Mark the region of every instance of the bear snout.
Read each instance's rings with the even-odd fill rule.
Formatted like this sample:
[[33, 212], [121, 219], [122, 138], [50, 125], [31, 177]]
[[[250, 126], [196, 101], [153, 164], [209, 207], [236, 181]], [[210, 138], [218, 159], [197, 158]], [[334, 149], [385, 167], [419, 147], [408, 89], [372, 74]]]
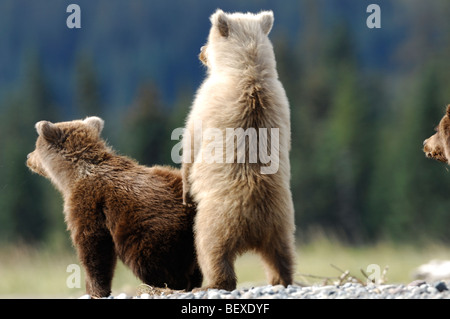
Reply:
[[434, 157], [432, 153], [433, 153], [433, 151], [429, 146], [428, 144], [427, 146], [428, 139], [426, 139], [423, 143], [424, 147], [423, 148], [423, 152], [424, 152], [426, 157], [428, 158], [432, 158]]
[[428, 157], [428, 153], [432, 152], [431, 151], [430, 147], [427, 145], [428, 139], [424, 141], [423, 144], [423, 152], [427, 154]]
[[26, 163], [28, 167], [30, 167], [32, 159], [33, 152], [27, 154], [27, 158]]
[[41, 165], [39, 160], [34, 156], [34, 152], [30, 152], [32, 153], [27, 154], [26, 166], [33, 172], [38, 174], [44, 177], [47, 177], [47, 175]]

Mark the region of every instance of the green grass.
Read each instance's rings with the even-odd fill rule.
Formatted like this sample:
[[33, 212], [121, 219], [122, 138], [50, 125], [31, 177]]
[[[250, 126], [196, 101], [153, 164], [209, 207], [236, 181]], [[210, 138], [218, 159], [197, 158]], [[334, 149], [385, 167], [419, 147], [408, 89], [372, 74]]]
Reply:
[[[398, 245], [384, 242], [373, 245], [356, 247], [345, 245], [339, 242], [324, 238], [318, 238], [312, 243], [301, 245], [297, 248], [297, 262], [295, 282], [308, 285], [325, 283], [325, 277], [332, 277], [327, 284], [331, 284], [343, 274], [336, 267], [344, 271], [349, 271], [350, 275], [366, 282], [361, 270], [365, 271], [368, 276], [372, 273], [366, 268], [372, 264], [377, 264], [382, 272], [387, 266], [386, 283], [401, 283], [406, 284], [414, 280], [413, 275], [414, 269], [432, 259], [450, 259], [450, 247], [440, 244], [429, 244], [419, 247], [408, 244]], [[244, 282], [266, 284], [262, 264], [258, 256], [253, 254], [247, 254], [239, 259], [236, 265], [240, 286], [249, 286]]]
[[[341, 269], [350, 271], [350, 275], [363, 279], [360, 269], [366, 270], [368, 265], [373, 264], [379, 265], [381, 269], [388, 265], [387, 278], [387, 283], [407, 283], [413, 280], [412, 273], [416, 267], [433, 259], [450, 259], [450, 247], [438, 244], [430, 244], [418, 247], [411, 245], [397, 245], [385, 242], [374, 245], [355, 247], [345, 245], [336, 241], [324, 238], [319, 238], [311, 243], [298, 246], [297, 252], [297, 263], [295, 281], [306, 284], [323, 283], [324, 279], [304, 275], [312, 275], [320, 277], [339, 277], [342, 273], [330, 265], [334, 265]], [[85, 270], [81, 269], [81, 288], [67, 288], [66, 280], [72, 274], [66, 271], [69, 264], [79, 264], [74, 251], [43, 249], [39, 250], [22, 247], [0, 247], [0, 298], [75, 298], [85, 294], [84, 275]], [[246, 287], [267, 284], [263, 266], [258, 256], [254, 254], [246, 254], [237, 259], [236, 266], [239, 287]], [[113, 296], [125, 291], [129, 295], [135, 295], [140, 282], [122, 263], [118, 262], [113, 284]]]
[[[54, 252], [48, 249], [37, 250], [24, 247], [4, 247], [0, 249], [0, 298], [75, 298], [79, 297], [85, 293], [85, 273], [81, 267], [81, 288], [68, 288], [66, 281], [73, 273], [67, 271], [67, 267], [72, 264], [79, 264], [76, 254], [72, 251], [62, 251]], [[122, 292], [132, 295], [136, 293], [136, 289], [140, 282], [121, 262], [118, 262], [113, 283], [113, 294], [116, 295]]]

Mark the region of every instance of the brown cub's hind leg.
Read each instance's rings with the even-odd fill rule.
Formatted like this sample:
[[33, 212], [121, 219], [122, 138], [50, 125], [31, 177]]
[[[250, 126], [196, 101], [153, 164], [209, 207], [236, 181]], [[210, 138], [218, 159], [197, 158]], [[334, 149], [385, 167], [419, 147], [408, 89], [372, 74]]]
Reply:
[[117, 259], [111, 236], [105, 232], [100, 231], [94, 234], [86, 235], [81, 232], [74, 236], [74, 242], [77, 249], [79, 258], [86, 271], [86, 292], [93, 297], [99, 298], [103, 297], [107, 297], [110, 295], [113, 275]]
[[203, 276], [199, 268], [196, 263], [193, 273], [189, 276], [189, 285], [187, 289], [188, 290], [192, 290], [196, 288], [200, 288], [203, 280]]

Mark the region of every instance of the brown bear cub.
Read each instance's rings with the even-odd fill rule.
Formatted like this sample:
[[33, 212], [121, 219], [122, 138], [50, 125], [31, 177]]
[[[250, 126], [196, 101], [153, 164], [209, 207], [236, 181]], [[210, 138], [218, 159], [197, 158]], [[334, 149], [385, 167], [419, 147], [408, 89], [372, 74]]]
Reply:
[[179, 170], [172, 168], [157, 166], [151, 168], [139, 165], [127, 157], [116, 155], [100, 136], [104, 123], [99, 117], [89, 117], [84, 120], [56, 123], [41, 121], [35, 125], [39, 136], [36, 143], [36, 149], [28, 155], [27, 166], [33, 171], [49, 179], [63, 195], [65, 219], [80, 260], [86, 271], [86, 292], [95, 297], [105, 297], [111, 293], [111, 285], [117, 257], [132, 270], [137, 277], [148, 285], [190, 290], [201, 285], [202, 276], [197, 264], [193, 236], [193, 224], [195, 209], [186, 207], [182, 201], [182, 179]]
[[423, 142], [424, 148], [423, 150], [428, 158], [431, 158], [445, 163], [449, 163], [450, 155], [450, 104], [447, 107], [446, 113], [441, 120], [439, 124], [435, 129], [436, 133], [427, 139]]

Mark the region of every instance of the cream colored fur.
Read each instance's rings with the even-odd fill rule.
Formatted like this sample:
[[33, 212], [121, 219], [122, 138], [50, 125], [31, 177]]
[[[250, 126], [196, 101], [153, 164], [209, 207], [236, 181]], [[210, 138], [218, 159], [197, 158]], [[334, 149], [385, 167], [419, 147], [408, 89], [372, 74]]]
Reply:
[[[187, 132], [183, 140], [183, 168], [184, 200], [188, 205], [191, 200], [197, 204], [197, 213], [195, 225], [196, 245], [199, 261], [207, 287], [234, 289], [236, 282], [234, 263], [236, 256], [248, 250], [254, 250], [262, 254], [270, 284], [292, 284], [294, 261], [294, 210], [290, 188], [290, 165], [289, 161], [290, 139], [290, 114], [289, 105], [284, 89], [278, 78], [273, 48], [268, 36], [273, 24], [273, 12], [227, 14], [218, 9], [210, 18], [212, 25], [207, 43], [202, 49], [200, 58], [207, 65], [208, 75], [198, 90], [186, 124]], [[243, 163], [216, 163], [194, 162], [194, 157], [205, 150], [209, 142], [194, 133], [194, 125], [200, 121], [204, 131], [209, 128], [218, 128], [225, 137], [225, 128], [279, 128], [279, 143], [276, 147], [279, 153], [279, 167], [275, 174], [261, 174], [262, 163]], [[268, 140], [268, 148], [274, 141]]]

